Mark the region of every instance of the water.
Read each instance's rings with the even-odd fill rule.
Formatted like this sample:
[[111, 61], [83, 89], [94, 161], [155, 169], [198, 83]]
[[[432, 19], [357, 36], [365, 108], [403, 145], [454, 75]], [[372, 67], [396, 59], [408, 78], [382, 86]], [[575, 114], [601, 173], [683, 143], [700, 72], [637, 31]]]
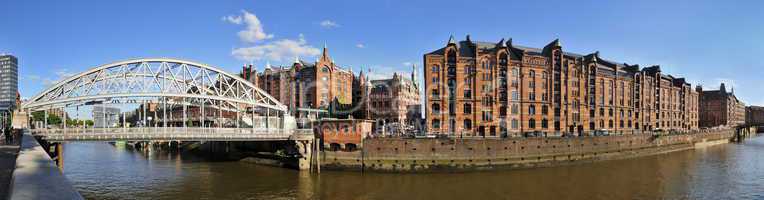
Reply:
[[145, 152], [122, 148], [105, 143], [67, 143], [64, 148], [64, 173], [87, 199], [608, 199], [764, 199], [764, 137], [757, 137], [740, 144], [724, 144], [701, 149], [633, 159], [601, 162], [571, 166], [533, 169], [459, 173], [392, 174], [386, 173], [334, 172], [324, 170], [320, 175], [280, 168], [261, 166], [239, 162], [213, 162], [191, 156], [165, 152]]

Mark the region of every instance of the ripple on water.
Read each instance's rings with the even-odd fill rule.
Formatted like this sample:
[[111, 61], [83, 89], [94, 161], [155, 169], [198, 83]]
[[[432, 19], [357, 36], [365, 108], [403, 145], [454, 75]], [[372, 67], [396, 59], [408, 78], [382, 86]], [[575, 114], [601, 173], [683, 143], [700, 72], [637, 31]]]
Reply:
[[501, 198], [524, 199], [744, 199], [763, 199], [764, 190], [764, 159], [760, 159], [764, 152], [764, 137], [758, 137], [741, 144], [728, 144], [693, 150], [626, 160], [609, 161], [570, 166], [533, 169], [459, 173], [392, 174], [324, 171], [320, 176], [302, 174], [293, 170], [260, 166], [237, 162], [210, 162], [194, 156], [163, 152], [143, 152], [117, 147], [104, 143], [67, 143], [64, 148], [65, 173], [84, 196], [90, 199], [412, 199], [494, 199]]

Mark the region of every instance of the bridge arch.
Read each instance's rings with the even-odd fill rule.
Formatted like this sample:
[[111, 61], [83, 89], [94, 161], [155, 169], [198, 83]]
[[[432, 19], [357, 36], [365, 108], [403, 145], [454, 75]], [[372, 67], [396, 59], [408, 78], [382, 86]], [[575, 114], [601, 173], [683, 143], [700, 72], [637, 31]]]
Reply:
[[218, 100], [233, 103], [248, 104], [280, 111], [285, 113], [287, 108], [277, 100], [248, 81], [219, 69], [205, 64], [177, 59], [163, 58], [150, 58], [129, 60], [102, 65], [70, 77], [59, 82], [33, 97], [27, 102], [23, 103], [21, 107], [31, 111], [81, 101], [107, 101], [114, 98], [137, 97], [179, 97]]

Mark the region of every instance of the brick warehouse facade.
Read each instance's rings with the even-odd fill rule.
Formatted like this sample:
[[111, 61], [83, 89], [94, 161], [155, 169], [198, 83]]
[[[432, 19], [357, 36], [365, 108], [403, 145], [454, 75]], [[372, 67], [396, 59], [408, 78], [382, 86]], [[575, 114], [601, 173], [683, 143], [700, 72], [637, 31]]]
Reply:
[[327, 109], [333, 103], [350, 105], [352, 100], [352, 90], [353, 74], [348, 66], [346, 70], [335, 64], [328, 54], [328, 49], [324, 47], [323, 52], [317, 61], [313, 63], [309, 63], [296, 58], [292, 65], [288, 67], [273, 67], [268, 64], [263, 72], [259, 73], [251, 65], [243, 67], [241, 76], [259, 87], [285, 105], [289, 106], [290, 112], [295, 113], [298, 108]]
[[620, 133], [632, 133], [636, 131], [670, 130], [683, 131], [698, 129], [698, 94], [684, 79], [662, 74], [659, 65], [642, 69], [637, 65], [620, 64], [600, 58], [598, 52], [586, 55], [564, 52], [558, 39], [541, 49], [513, 45], [512, 40], [495, 42], [473, 42], [468, 35], [466, 41], [456, 42], [452, 36], [444, 47], [424, 55], [425, 71], [426, 125], [428, 134], [443, 134], [467, 136], [518, 136], [529, 133], [548, 135], [561, 135], [565, 133], [576, 135], [590, 133], [595, 130], [604, 130]]
[[764, 125], [764, 107], [758, 106], [747, 106], [746, 109], [746, 118], [745, 123], [749, 125]]
[[719, 90], [711, 90], [703, 91], [702, 87], [697, 87], [696, 90], [701, 92], [700, 97], [700, 127], [732, 126], [741, 125], [745, 123], [745, 107], [744, 103], [737, 99], [734, 93], [734, 87], [731, 92], [727, 92], [726, 88], [724, 83], [721, 83]]
[[[361, 72], [354, 82], [354, 103], [358, 109], [354, 117], [365, 119], [373, 119], [375, 122], [375, 128], [381, 132], [393, 135], [400, 135], [409, 132], [418, 131], [419, 124], [421, 123], [421, 110], [420, 87], [416, 77], [416, 65], [412, 65], [412, 70], [411, 77], [407, 78], [397, 73], [393, 74], [392, 78], [387, 79], [371, 80]], [[385, 126], [385, 130], [380, 129]]]

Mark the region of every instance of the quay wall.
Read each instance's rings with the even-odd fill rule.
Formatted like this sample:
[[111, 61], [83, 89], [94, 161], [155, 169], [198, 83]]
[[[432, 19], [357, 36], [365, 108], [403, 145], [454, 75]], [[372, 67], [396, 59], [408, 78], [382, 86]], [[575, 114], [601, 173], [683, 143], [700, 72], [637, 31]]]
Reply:
[[351, 152], [337, 151], [322, 151], [319, 159], [322, 167], [326, 169], [403, 172], [412, 171], [436, 171], [440, 170], [455, 171], [468, 171], [507, 168], [529, 168], [555, 166], [602, 160], [620, 159], [645, 156], [704, 147], [728, 142], [734, 135], [734, 130], [705, 130], [686, 134], [654, 136], [649, 134], [564, 138], [516, 138], [494, 139], [461, 139], [457, 138], [443, 139], [430, 138], [426, 139], [372, 138], [364, 140], [363, 150]]

